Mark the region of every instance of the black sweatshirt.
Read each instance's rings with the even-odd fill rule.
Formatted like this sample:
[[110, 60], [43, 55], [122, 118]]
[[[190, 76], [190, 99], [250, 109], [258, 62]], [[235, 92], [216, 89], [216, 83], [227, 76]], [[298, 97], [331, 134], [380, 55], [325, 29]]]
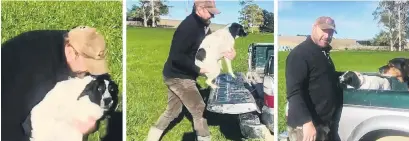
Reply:
[[24, 135], [23, 126], [22, 128], [23, 123], [29, 114], [32, 108], [44, 98], [47, 92], [53, 88], [57, 82], [67, 79], [72, 73], [67, 65], [66, 58], [64, 53], [63, 36], [67, 31], [61, 30], [37, 30], [39, 31], [34, 31], [23, 33], [7, 41], [2, 44], [1, 53], [2, 70], [1, 75], [2, 87], [1, 91], [2, 133], [2, 140], [16, 140], [23, 141], [28, 140], [28, 135]]
[[306, 40], [293, 49], [288, 56], [286, 62], [286, 71], [285, 78], [286, 76], [287, 98], [289, 104], [287, 124], [292, 127], [302, 126], [303, 124], [312, 120], [314, 125], [323, 124], [329, 124], [329, 122], [333, 120], [335, 112], [342, 102], [342, 90], [339, 85], [339, 76], [343, 73], [335, 71], [335, 67], [329, 55], [330, 47], [322, 48], [317, 45], [311, 40], [309, 35]]
[[163, 74], [165, 77], [172, 78], [195, 79], [198, 77], [200, 71], [199, 67], [195, 65], [195, 56], [198, 49], [201, 43], [205, 36], [205, 28], [207, 26], [194, 12], [192, 14], [186, 17], [177, 28], [174, 33], [172, 41], [168, 58], [164, 66], [163, 70]]

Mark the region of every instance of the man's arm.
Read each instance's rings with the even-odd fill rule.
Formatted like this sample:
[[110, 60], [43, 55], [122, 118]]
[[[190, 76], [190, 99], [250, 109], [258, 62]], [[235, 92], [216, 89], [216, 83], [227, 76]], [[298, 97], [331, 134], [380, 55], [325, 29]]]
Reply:
[[291, 54], [287, 57], [286, 64], [286, 75], [285, 73], [286, 81], [287, 93], [287, 97], [289, 104], [289, 119], [292, 118], [296, 118], [299, 123], [295, 123], [298, 125], [302, 125], [312, 120], [311, 114], [310, 114], [306, 104], [303, 97], [305, 97], [306, 94], [304, 86], [307, 79], [308, 72], [308, 68], [307, 61], [300, 55], [295, 52]]
[[194, 58], [189, 58], [187, 53], [191, 46], [193, 41], [192, 40], [190, 37], [192, 37], [192, 36], [189, 31], [185, 30], [179, 30], [181, 31], [176, 31], [176, 32], [173, 38], [172, 45], [173, 52], [169, 55], [172, 55], [172, 64], [181, 68], [183, 68], [192, 72], [199, 74], [200, 70], [201, 69], [197, 66], [196, 66], [194, 62], [195, 62]]
[[344, 74], [346, 72], [344, 71], [336, 71], [335, 74], [337, 78], [338, 78]]

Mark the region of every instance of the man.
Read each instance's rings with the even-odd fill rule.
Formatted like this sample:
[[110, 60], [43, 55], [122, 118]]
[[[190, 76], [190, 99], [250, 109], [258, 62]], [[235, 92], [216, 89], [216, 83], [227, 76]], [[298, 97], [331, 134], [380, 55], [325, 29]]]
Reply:
[[[167, 61], [164, 66], [163, 73], [164, 81], [168, 88], [168, 106], [156, 123], [149, 131], [147, 139], [149, 141], [158, 141], [160, 138], [164, 130], [168, 127], [169, 123], [175, 119], [182, 112], [182, 106], [184, 105], [192, 115], [193, 119], [194, 129], [197, 135], [197, 140], [210, 140], [210, 133], [208, 127], [207, 120], [202, 116], [205, 108], [205, 104], [196, 86], [196, 79], [199, 75], [207, 72], [206, 68], [200, 68], [194, 64], [195, 55], [202, 41], [206, 35], [206, 31], [209, 31], [210, 19], [221, 12], [216, 7], [214, 1], [203, 1], [195, 0], [192, 13], [183, 20], [174, 33], [169, 55]], [[227, 53], [225, 56], [230, 59], [233, 59], [235, 55], [235, 51]]]
[[[1, 81], [3, 82], [1, 92], [2, 96], [1, 100], [2, 112], [2, 141], [28, 141], [30, 136], [30, 123], [27, 119], [32, 108], [41, 101], [50, 90], [60, 81], [66, 80], [70, 77], [82, 77], [88, 74], [98, 75], [108, 73], [108, 69], [105, 59], [105, 42], [103, 36], [97, 32], [95, 28], [79, 26], [69, 31], [61, 30], [38, 30], [23, 33], [3, 43], [1, 51], [2, 58], [2, 74]], [[80, 121], [73, 118], [73, 126], [77, 126], [78, 130], [85, 134], [89, 133], [95, 130], [96, 119], [89, 119], [89, 121]]]
[[289, 136], [291, 141], [337, 140], [337, 128], [339, 119], [340, 109], [342, 102], [342, 90], [339, 84], [339, 76], [343, 73], [339, 72], [336, 72], [335, 67], [329, 53], [332, 47], [330, 45], [334, 31], [336, 33], [335, 23], [333, 19], [324, 16], [318, 18], [314, 24], [311, 35], [307, 37], [307, 39], [292, 50], [288, 56], [286, 62], [286, 82], [287, 88], [288, 114], [287, 121]]

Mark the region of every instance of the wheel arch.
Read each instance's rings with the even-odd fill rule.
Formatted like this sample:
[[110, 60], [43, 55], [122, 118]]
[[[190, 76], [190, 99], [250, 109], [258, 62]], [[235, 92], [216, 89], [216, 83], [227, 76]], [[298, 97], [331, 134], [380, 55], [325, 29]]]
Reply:
[[404, 116], [390, 115], [385, 115], [381, 116], [378, 116], [370, 118], [360, 123], [352, 132], [348, 138], [348, 141], [358, 141], [366, 135], [373, 133], [375, 131], [401, 131], [399, 132], [409, 133], [409, 122], [409, 117]]

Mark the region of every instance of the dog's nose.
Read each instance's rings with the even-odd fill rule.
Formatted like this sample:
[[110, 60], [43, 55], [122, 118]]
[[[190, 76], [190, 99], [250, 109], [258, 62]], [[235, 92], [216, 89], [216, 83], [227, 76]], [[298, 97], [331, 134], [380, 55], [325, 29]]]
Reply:
[[106, 98], [105, 100], [104, 98], [104, 103], [105, 105], [103, 106], [109, 106], [111, 104], [112, 100], [112, 98]]

